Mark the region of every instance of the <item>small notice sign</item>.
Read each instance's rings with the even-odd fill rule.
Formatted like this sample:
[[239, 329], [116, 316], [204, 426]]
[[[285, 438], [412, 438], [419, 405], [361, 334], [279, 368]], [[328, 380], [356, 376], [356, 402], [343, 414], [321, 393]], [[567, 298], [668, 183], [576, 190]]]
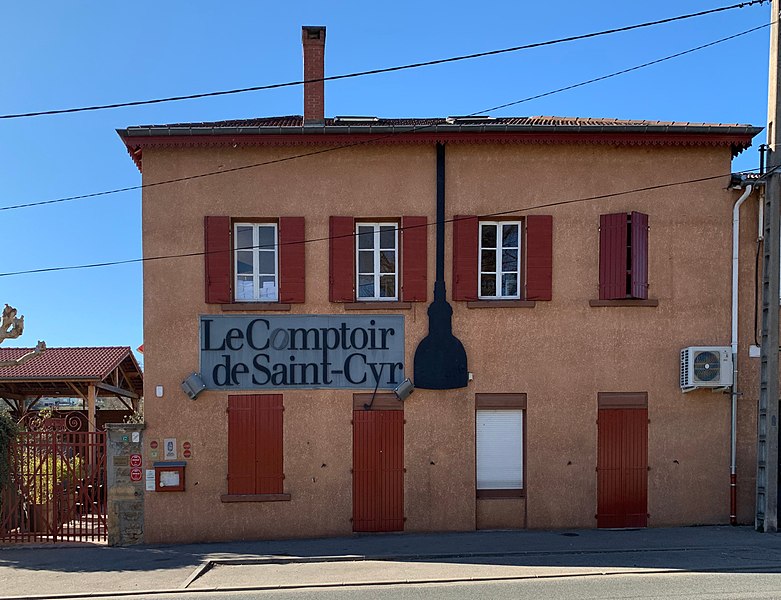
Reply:
[[187, 449], [186, 448], [183, 452], [183, 457], [187, 459], [188, 459], [192, 457], [192, 453], [191, 450]]
[[131, 437], [131, 439], [133, 443], [137, 443], [140, 442], [140, 433], [138, 432], [132, 432]]
[[129, 463], [130, 467], [137, 468], [137, 467], [141, 467], [142, 463], [142, 458], [141, 454], [131, 454]]
[[130, 471], [130, 477], [131, 481], [136, 482], [141, 481], [142, 477], [142, 470], [139, 468], [132, 468]]
[[155, 473], [154, 469], [147, 469], [145, 472], [145, 491], [155, 491]]
[[176, 460], [177, 456], [177, 442], [175, 438], [168, 438], [164, 440], [164, 460]]

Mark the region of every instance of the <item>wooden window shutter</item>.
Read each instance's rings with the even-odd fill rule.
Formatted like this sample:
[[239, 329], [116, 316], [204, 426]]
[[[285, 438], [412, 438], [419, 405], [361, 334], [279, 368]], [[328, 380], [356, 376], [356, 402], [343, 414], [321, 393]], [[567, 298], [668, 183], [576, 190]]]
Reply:
[[648, 215], [637, 212], [632, 212], [630, 217], [631, 223], [631, 293], [632, 298], [644, 299], [648, 299]]
[[255, 494], [255, 465], [256, 449], [254, 396], [228, 396], [228, 494]]
[[477, 300], [478, 271], [478, 216], [455, 215], [453, 225], [453, 284], [452, 299], [460, 301], [472, 301]]
[[256, 463], [256, 494], [283, 494], [284, 467], [283, 454], [283, 413], [282, 394], [274, 395], [258, 395], [254, 396], [256, 404]]
[[552, 253], [553, 249], [552, 238], [552, 215], [530, 215], [525, 218], [526, 230], [526, 300], [552, 300]]
[[401, 233], [402, 289], [401, 300], [407, 302], [426, 302], [428, 289], [427, 272], [427, 241], [428, 235], [427, 218], [423, 216], [407, 216], [402, 218], [401, 223], [402, 229]]
[[228, 494], [283, 494], [283, 412], [282, 395], [242, 395], [229, 397], [228, 416]]
[[280, 217], [279, 222], [279, 259], [280, 267], [279, 280], [280, 284], [279, 301], [283, 303], [305, 303], [305, 221], [303, 217]]
[[231, 229], [230, 218], [226, 216], [206, 216], [204, 220], [205, 242], [204, 246], [205, 270], [205, 303], [228, 303], [232, 302], [231, 293], [231, 275], [232, 271], [231, 264], [232, 251], [231, 244]]
[[353, 217], [331, 216], [329, 226], [329, 302], [353, 302], [355, 298], [355, 226]]
[[605, 214], [600, 216], [599, 282], [599, 299], [625, 299], [627, 295], [627, 213], [616, 213], [614, 214]]

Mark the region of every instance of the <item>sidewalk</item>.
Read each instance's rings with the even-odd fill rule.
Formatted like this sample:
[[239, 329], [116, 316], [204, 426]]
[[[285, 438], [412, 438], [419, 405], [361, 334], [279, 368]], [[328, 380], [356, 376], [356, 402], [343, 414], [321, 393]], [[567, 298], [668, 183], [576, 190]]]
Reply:
[[755, 533], [750, 527], [704, 527], [626, 530], [528, 531], [364, 535], [342, 538], [112, 548], [92, 546], [68, 547], [0, 548], [0, 597], [66, 597], [70, 595], [161, 590], [258, 589], [376, 583], [510, 579], [647, 572], [696, 571], [781, 571], [781, 536]]

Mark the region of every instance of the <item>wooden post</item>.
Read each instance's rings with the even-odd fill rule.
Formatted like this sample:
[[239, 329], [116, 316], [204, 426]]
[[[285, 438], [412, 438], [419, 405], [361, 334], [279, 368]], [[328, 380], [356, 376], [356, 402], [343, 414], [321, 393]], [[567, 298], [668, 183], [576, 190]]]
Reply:
[[93, 383], [88, 386], [87, 404], [88, 431], [92, 432], [96, 431], [96, 388]]

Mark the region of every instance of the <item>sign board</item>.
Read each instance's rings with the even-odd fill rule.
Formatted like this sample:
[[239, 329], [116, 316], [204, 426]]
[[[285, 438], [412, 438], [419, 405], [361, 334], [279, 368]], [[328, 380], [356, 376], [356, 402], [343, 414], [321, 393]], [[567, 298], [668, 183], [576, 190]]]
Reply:
[[137, 468], [132, 468], [130, 471], [130, 480], [134, 482], [138, 482], [142, 480], [142, 472], [141, 468], [135, 467]]
[[140, 433], [138, 432], [132, 432], [131, 437], [131, 439], [133, 443], [137, 443], [140, 442]]
[[131, 454], [130, 457], [129, 463], [130, 467], [141, 467], [142, 463], [142, 458], [140, 454]]
[[177, 457], [176, 438], [166, 438], [164, 441], [164, 460], [175, 460]]
[[192, 453], [191, 450], [187, 449], [183, 451], [183, 457], [187, 459], [191, 458], [192, 457]]
[[159, 448], [158, 447], [158, 442], [155, 440], [154, 440], [150, 442], [150, 448], [155, 449]]
[[145, 491], [155, 491], [155, 469], [147, 469], [145, 472]]
[[254, 315], [201, 315], [200, 320], [200, 374], [208, 389], [228, 391], [267, 389], [316, 389], [327, 388], [350, 389], [394, 389], [404, 380], [404, 317], [396, 315], [272, 315], [261, 317]]

